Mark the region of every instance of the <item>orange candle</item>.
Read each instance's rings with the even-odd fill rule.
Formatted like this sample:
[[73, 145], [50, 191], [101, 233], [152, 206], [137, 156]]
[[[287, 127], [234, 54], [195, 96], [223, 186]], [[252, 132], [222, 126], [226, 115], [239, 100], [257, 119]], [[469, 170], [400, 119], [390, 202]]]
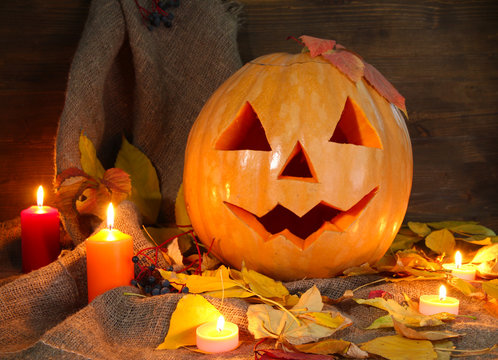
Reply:
[[86, 240], [87, 260], [87, 269], [88, 299], [90, 303], [97, 296], [107, 291], [116, 287], [129, 285], [134, 276], [134, 265], [132, 261], [133, 254], [133, 244], [132, 237], [113, 228], [114, 214], [112, 203], [109, 206], [107, 214], [107, 228], [101, 230], [95, 235]]

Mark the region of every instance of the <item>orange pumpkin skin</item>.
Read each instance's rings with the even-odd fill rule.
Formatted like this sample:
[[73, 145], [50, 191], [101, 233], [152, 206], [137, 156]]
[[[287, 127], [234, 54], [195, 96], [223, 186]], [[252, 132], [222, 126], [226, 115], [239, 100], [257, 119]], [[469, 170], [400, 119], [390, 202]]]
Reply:
[[[312, 58], [306, 53], [293, 55], [278, 53], [263, 56], [248, 63], [226, 81], [212, 96], [205, 105], [191, 130], [186, 149], [184, 175], [184, 193], [187, 210], [194, 229], [201, 241], [224, 263], [239, 269], [244, 261], [246, 267], [280, 280], [332, 277], [351, 267], [374, 262], [381, 258], [390, 246], [404, 218], [411, 188], [413, 163], [410, 139], [403, 117], [398, 109], [384, 98], [363, 79], [354, 83], [320, 56]], [[267, 215], [273, 208], [281, 211]], [[321, 219], [312, 219], [319, 212]]]

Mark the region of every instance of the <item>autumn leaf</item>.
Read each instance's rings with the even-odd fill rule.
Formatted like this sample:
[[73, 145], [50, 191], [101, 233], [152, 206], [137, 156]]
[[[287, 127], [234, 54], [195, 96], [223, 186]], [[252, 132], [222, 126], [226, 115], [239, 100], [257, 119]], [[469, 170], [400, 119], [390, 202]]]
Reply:
[[448, 280], [448, 283], [460, 291], [465, 295], [469, 296], [469, 295], [478, 293], [478, 290], [471, 284], [469, 282], [457, 277], [453, 277]]
[[495, 299], [498, 299], [498, 279], [493, 280], [482, 282], [482, 287], [483, 289], [486, 293], [487, 294]]
[[407, 235], [398, 233], [392, 243], [389, 250], [392, 252], [396, 252], [402, 250], [410, 249], [414, 244], [423, 239], [417, 235]]
[[137, 206], [144, 219], [145, 223], [151, 224], [155, 223], [159, 212], [161, 201], [161, 194], [157, 174], [155, 169], [150, 160], [137, 148], [129, 143], [123, 135], [121, 148], [118, 153], [115, 164], [116, 167], [122, 169], [131, 176], [132, 189], [130, 198]]
[[428, 360], [437, 359], [437, 354], [435, 351], [431, 342], [427, 340], [416, 340], [408, 339], [398, 335], [390, 336], [379, 337], [360, 345], [361, 349], [373, 354], [379, 355], [390, 360], [403, 360], [407, 359], [407, 355], [408, 353], [411, 359], [424, 360]]
[[285, 351], [281, 349], [263, 349], [255, 351], [260, 356], [259, 360], [281, 359], [286, 360], [331, 360], [335, 358], [328, 356], [311, 354], [307, 354], [298, 352], [291, 352]]
[[306, 344], [296, 345], [295, 346], [296, 349], [303, 352], [309, 353], [326, 355], [329, 354], [339, 354], [347, 357], [360, 359], [363, 358], [368, 358], [368, 353], [362, 350], [356, 345], [348, 341], [337, 339], [327, 339], [320, 341]]
[[321, 55], [329, 50], [333, 50], [336, 44], [335, 40], [322, 39], [305, 35], [299, 36], [299, 38], [309, 50], [311, 57], [315, 57]]
[[380, 328], [393, 327], [392, 318], [405, 325], [415, 327], [443, 325], [443, 320], [454, 320], [455, 315], [447, 313], [440, 313], [432, 315], [423, 315], [411, 307], [406, 307], [401, 305], [392, 299], [376, 298], [371, 299], [354, 299], [357, 303], [376, 307], [386, 311], [390, 314], [381, 317], [375, 320], [366, 329], [375, 329]]
[[214, 321], [221, 315], [219, 311], [203, 297], [199, 295], [186, 295], [178, 301], [177, 306], [171, 317], [168, 332], [163, 342], [156, 349], [176, 349], [183, 346], [196, 345], [196, 328], [205, 322]]
[[189, 217], [187, 212], [185, 203], [183, 187], [183, 183], [182, 182], [178, 191], [175, 203], [175, 219], [177, 226], [183, 228], [187, 228], [191, 227], [191, 221]]
[[419, 222], [408, 222], [407, 224], [410, 230], [422, 237], [425, 237], [430, 234], [432, 230], [431, 230], [427, 224]]
[[485, 246], [479, 249], [472, 260], [471, 263], [478, 264], [491, 261], [496, 261], [498, 258], [498, 244], [492, 244], [494, 245]]
[[369, 263], [365, 263], [361, 265], [356, 267], [352, 267], [347, 269], [343, 271], [343, 274], [347, 276], [354, 276], [370, 274], [375, 274], [379, 271], [373, 268], [372, 268], [370, 264]]
[[82, 168], [84, 172], [92, 177], [101, 179], [103, 177], [105, 170], [101, 163], [97, 157], [95, 148], [91, 140], [82, 133], [81, 132], [79, 139], [80, 160]]
[[[313, 342], [332, 335], [337, 331], [352, 324], [351, 320], [345, 318], [336, 311], [328, 310], [323, 311], [325, 315], [321, 316], [312, 313], [317, 312], [324, 308], [321, 302], [321, 296], [315, 285], [301, 296], [300, 301], [290, 311], [285, 311], [281, 309], [274, 309], [271, 305], [264, 304], [250, 305], [247, 311], [248, 323], [248, 328], [251, 333], [256, 339], [268, 337], [287, 342], [293, 345]], [[318, 322], [326, 323], [326, 326], [322, 326]]]
[[418, 340], [429, 340], [433, 341], [442, 340], [463, 336], [465, 334], [460, 334], [445, 330], [441, 331], [436, 331], [432, 330], [426, 331], [419, 331], [412, 329], [397, 321], [393, 317], [393, 325], [396, 332], [400, 335], [406, 338]]
[[437, 230], [432, 232], [426, 237], [425, 242], [426, 246], [435, 252], [439, 254], [452, 254], [454, 250], [455, 244], [455, 239], [453, 235], [449, 230], [444, 228], [445, 229]]
[[364, 76], [368, 83], [375, 89], [385, 98], [390, 102], [402, 110], [406, 113], [405, 99], [396, 89], [375, 67], [368, 63], [364, 62]]
[[442, 221], [438, 222], [428, 222], [427, 225], [435, 229], [442, 229], [447, 228], [447, 229], [462, 225], [471, 224], [478, 224], [478, 222], [474, 221]]
[[243, 263], [241, 271], [243, 279], [249, 286], [251, 290], [257, 294], [266, 298], [281, 298], [289, 294], [287, 289], [280, 281], [276, 281], [268, 277], [253, 270], [248, 270]]
[[346, 50], [337, 50], [333, 51], [330, 51], [321, 55], [330, 62], [355, 83], [359, 81], [362, 77], [364, 73], [364, 65], [363, 61], [350, 51]]

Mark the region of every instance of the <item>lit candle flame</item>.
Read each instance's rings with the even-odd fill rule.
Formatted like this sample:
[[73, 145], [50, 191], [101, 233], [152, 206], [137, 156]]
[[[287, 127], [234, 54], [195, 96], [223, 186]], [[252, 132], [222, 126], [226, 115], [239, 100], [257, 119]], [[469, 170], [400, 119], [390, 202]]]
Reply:
[[40, 185], [37, 191], [37, 204], [40, 208], [41, 207], [43, 206], [43, 202], [44, 194], [43, 187]]
[[217, 328], [218, 332], [219, 332], [223, 331], [225, 323], [225, 320], [223, 316], [221, 315], [220, 315], [217, 321]]
[[460, 252], [461, 251], [457, 251], [455, 255], [455, 265], [457, 269], [461, 267], [462, 263], [462, 256]]
[[439, 290], [439, 299], [440, 301], [444, 301], [446, 298], [446, 289], [444, 285], [441, 285], [440, 289]]
[[107, 226], [109, 230], [112, 230], [114, 222], [114, 209], [112, 203], [110, 203], [107, 210]]

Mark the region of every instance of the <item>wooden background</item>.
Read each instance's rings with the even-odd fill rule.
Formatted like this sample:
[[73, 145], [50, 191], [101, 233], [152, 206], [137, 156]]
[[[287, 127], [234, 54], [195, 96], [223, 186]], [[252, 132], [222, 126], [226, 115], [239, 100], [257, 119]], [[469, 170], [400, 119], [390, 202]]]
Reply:
[[[407, 220], [476, 220], [498, 231], [498, 0], [383, 1], [373, 5], [371, 1], [293, 0], [241, 0], [245, 6], [238, 39], [242, 60], [246, 62], [260, 55], [278, 51], [296, 52], [296, 45], [285, 38], [304, 34], [333, 39], [360, 54], [383, 73], [406, 98], [414, 157], [414, 176]], [[17, 217], [20, 211], [34, 203], [36, 186], [41, 183], [49, 190], [54, 174], [54, 141], [58, 120], [63, 108], [68, 71], [87, 16], [90, 0], [16, 0], [0, 2], [0, 221]]]

